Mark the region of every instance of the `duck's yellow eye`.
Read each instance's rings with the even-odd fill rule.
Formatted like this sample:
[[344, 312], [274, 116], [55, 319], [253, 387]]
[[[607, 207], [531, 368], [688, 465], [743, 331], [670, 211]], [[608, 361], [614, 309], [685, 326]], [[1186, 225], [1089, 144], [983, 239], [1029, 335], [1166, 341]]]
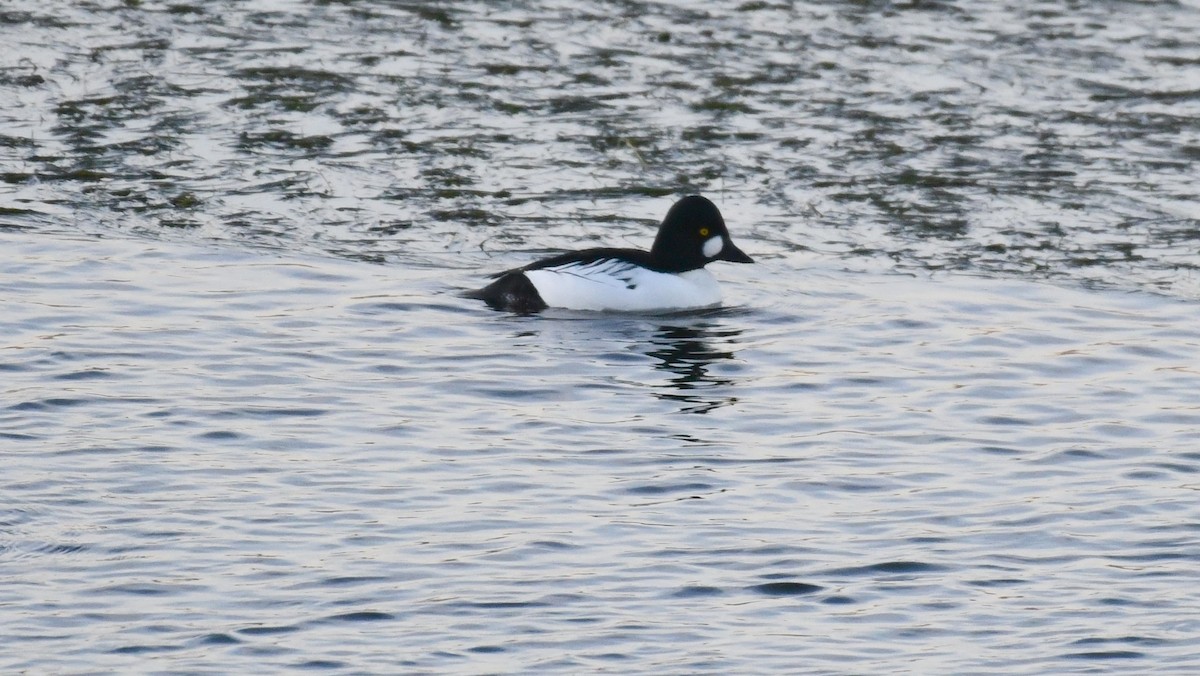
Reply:
[[699, 229], [699, 234], [703, 237], [707, 237], [709, 233], [709, 229], [705, 227], [703, 227]]

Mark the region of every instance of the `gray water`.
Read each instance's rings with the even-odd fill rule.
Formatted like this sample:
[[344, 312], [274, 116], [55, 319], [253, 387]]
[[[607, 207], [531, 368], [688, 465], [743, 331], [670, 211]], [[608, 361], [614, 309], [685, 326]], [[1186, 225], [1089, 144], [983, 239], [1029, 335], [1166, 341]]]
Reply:
[[[0, 9], [0, 671], [43, 673], [440, 672], [827, 673], [1192, 673], [1200, 668], [1200, 206], [1200, 7], [1186, 3], [755, 3], [51, 2], [13, 1]], [[697, 192], [713, 197], [754, 266], [714, 265], [728, 301], [720, 310], [657, 316], [554, 312], [525, 317], [490, 311], [456, 293], [545, 252], [598, 244], [644, 246], [675, 196]]]

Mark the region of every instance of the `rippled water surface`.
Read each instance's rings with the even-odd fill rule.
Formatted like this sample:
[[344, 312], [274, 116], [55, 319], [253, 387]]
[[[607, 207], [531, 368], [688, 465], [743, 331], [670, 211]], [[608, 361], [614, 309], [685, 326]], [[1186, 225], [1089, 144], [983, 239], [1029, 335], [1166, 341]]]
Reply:
[[[1193, 673], [1200, 668], [1200, 206], [1200, 8], [1193, 3], [803, 3], [13, 2], [0, 7], [0, 567], [0, 668], [7, 672], [462, 672]], [[720, 310], [663, 316], [493, 312], [456, 294], [490, 273], [560, 249], [602, 244], [645, 246], [674, 197], [697, 191], [714, 198], [755, 266], [714, 265], [729, 302]]]

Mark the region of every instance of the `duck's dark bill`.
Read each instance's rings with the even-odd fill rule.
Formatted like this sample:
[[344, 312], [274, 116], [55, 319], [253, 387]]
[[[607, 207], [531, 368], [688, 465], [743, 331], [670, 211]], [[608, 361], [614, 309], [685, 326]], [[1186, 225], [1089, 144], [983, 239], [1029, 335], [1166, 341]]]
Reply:
[[740, 263], [754, 263], [753, 259], [731, 242], [727, 242], [720, 253], [715, 259], [718, 260]]

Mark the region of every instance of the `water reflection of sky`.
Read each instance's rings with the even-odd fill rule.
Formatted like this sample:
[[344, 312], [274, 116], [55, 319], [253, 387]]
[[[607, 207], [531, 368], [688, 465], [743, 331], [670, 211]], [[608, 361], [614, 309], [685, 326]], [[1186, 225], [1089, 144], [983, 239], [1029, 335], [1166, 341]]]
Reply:
[[[446, 269], [123, 237], [71, 238], [24, 231], [0, 233], [7, 341], [0, 352], [0, 434], [6, 450], [0, 537], [9, 609], [42, 649], [21, 640], [0, 642], [0, 666], [38, 672], [136, 671], [150, 653], [163, 670], [288, 671], [300, 666], [388, 672], [402, 653], [415, 671], [550, 671], [565, 650], [602, 655], [562, 671], [790, 672], [803, 651], [817, 670], [874, 673], [909, 668], [938, 673], [1010, 672], [1015, 664], [1037, 674], [1108, 668], [1113, 656], [1155, 672], [1197, 662], [1193, 632], [1177, 631], [1198, 605], [1194, 587], [1197, 453], [1197, 308], [1170, 298], [957, 275], [915, 276], [798, 267], [794, 251], [716, 270], [733, 308], [665, 317], [549, 312], [532, 317], [493, 312], [455, 295]], [[697, 659], [696, 644], [721, 647]], [[1115, 625], [1138, 630], [1111, 638]]]

